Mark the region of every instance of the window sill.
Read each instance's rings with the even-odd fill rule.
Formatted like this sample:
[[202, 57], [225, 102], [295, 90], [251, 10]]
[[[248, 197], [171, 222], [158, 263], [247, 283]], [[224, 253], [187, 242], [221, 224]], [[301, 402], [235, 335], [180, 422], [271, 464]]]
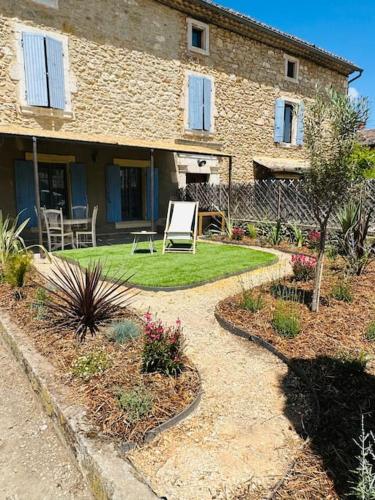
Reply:
[[192, 46], [189, 46], [188, 49], [190, 53], [191, 51], [192, 55], [194, 55], [198, 54], [204, 56], [209, 56], [210, 54], [209, 50], [207, 50]]
[[282, 142], [280, 143], [276, 143], [279, 147], [287, 149], [298, 149], [303, 147], [300, 145], [295, 144], [291, 143], [286, 143]]
[[68, 111], [34, 106], [24, 105], [18, 107], [19, 112], [24, 115], [29, 116], [37, 116], [55, 118], [67, 120], [74, 120], [74, 112]]
[[216, 136], [214, 131], [205, 131], [185, 129], [184, 131], [184, 135], [187, 137], [192, 138], [190, 137], [197, 138], [208, 138]]
[[297, 78], [293, 78], [286, 76], [285, 75], [285, 80], [289, 82], [297, 84], [299, 83], [299, 79]]

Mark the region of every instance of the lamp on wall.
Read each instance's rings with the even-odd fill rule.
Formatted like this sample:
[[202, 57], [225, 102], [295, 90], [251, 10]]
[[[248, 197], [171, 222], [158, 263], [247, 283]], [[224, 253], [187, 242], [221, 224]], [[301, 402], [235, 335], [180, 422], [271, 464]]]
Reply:
[[206, 160], [198, 160], [198, 165], [199, 167], [203, 167], [206, 166], [207, 162]]

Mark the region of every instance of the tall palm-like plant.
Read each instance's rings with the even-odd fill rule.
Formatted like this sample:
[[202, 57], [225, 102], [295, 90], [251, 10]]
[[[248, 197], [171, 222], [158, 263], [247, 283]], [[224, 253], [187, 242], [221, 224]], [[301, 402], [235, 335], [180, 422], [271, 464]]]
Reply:
[[127, 284], [130, 276], [125, 279], [121, 277], [110, 282], [106, 280], [107, 275], [103, 273], [102, 264], [98, 261], [94, 262], [85, 269], [78, 264], [62, 261], [55, 264], [50, 275], [47, 279], [48, 300], [45, 305], [53, 314], [56, 324], [66, 327], [74, 328], [78, 341], [83, 342], [88, 332], [93, 336], [98, 332], [100, 326], [114, 318], [118, 313], [120, 307], [125, 307], [130, 303], [135, 294], [131, 287]]

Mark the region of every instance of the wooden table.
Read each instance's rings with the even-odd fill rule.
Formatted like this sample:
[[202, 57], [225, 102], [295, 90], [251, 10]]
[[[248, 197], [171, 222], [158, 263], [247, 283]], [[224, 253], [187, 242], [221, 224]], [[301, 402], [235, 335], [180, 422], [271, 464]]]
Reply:
[[131, 233], [134, 237], [131, 253], [133, 255], [136, 251], [138, 244], [142, 237], [144, 237], [147, 241], [148, 239], [150, 254], [154, 254], [155, 250], [154, 243], [154, 236], [157, 235], [157, 232], [149, 231], [139, 231], [135, 232], [131, 232]]
[[69, 226], [69, 227], [73, 226], [84, 225], [88, 225], [90, 224], [92, 219], [90, 218], [84, 218], [70, 219], [64, 218], [63, 222], [64, 226]]
[[201, 236], [203, 235], [203, 221], [204, 217], [212, 217], [210, 218], [220, 217], [221, 219], [221, 231], [224, 232], [225, 226], [225, 216], [224, 212], [220, 211], [207, 211], [203, 212], [199, 212], [198, 215], [198, 235]]

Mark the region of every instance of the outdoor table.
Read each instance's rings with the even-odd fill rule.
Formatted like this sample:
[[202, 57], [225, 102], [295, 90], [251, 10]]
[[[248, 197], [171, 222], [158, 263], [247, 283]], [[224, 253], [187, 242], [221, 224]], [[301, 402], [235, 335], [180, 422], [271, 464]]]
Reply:
[[69, 227], [73, 226], [82, 225], [89, 225], [91, 222], [91, 218], [84, 218], [70, 219], [64, 218], [63, 223], [65, 226], [69, 226]]
[[151, 255], [155, 252], [154, 243], [154, 236], [157, 235], [157, 232], [149, 231], [137, 231], [135, 232], [131, 232], [131, 233], [134, 237], [131, 253], [133, 255], [135, 252], [137, 248], [139, 242], [142, 238], [142, 237], [147, 241], [148, 239], [149, 245], [149, 250]]

